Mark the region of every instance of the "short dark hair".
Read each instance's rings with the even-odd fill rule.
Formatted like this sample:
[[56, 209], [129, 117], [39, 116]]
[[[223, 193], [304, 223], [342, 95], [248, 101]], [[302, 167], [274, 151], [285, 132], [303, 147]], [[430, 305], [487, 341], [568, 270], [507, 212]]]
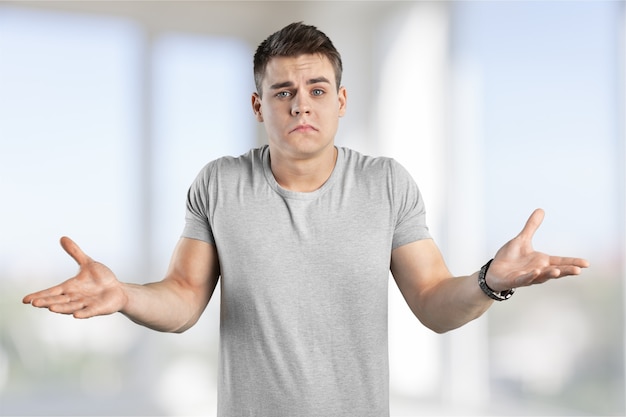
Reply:
[[257, 49], [254, 56], [254, 79], [258, 95], [262, 95], [262, 83], [267, 65], [271, 58], [276, 57], [294, 57], [306, 54], [319, 54], [328, 58], [333, 66], [335, 74], [336, 88], [340, 88], [343, 67], [340, 54], [334, 46], [331, 40], [322, 32], [314, 26], [306, 25], [301, 22], [292, 23], [271, 35], [260, 44]]

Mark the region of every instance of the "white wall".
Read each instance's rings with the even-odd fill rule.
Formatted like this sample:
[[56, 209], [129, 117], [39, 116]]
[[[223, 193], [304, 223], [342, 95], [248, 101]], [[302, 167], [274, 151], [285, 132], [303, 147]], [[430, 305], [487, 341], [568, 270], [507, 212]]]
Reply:
[[[144, 282], [146, 268], [155, 274], [164, 269], [183, 217], [174, 219], [184, 182], [205, 158], [198, 150], [211, 124], [187, 110], [176, 86], [159, 82], [153, 66], [166, 44], [178, 39], [195, 51], [220, 51], [213, 41], [222, 38], [251, 53], [259, 41], [288, 22], [300, 20], [317, 25], [331, 37], [344, 58], [344, 84], [348, 90], [348, 113], [343, 119], [336, 142], [370, 154], [396, 157], [412, 172], [426, 198], [430, 227], [454, 274], [472, 273], [521, 228], [531, 205], [542, 204], [550, 210], [538, 237], [538, 248], [567, 255], [592, 256], [592, 267], [584, 277], [519, 291], [507, 304], [495, 306], [486, 317], [450, 335], [437, 336], [418, 325], [391, 281], [390, 331], [392, 415], [477, 414], [623, 414], [624, 362], [623, 290], [624, 262], [624, 114], [609, 110], [624, 103], [623, 47], [599, 55], [589, 68], [579, 65], [586, 51], [603, 51], [617, 25], [609, 16], [623, 4], [582, 2], [571, 8], [565, 3], [517, 2], [511, 6], [485, 2], [5, 2], [0, 5], [0, 95], [0, 154], [3, 197], [0, 266], [0, 397], [4, 412], [89, 414], [98, 403], [98, 412], [127, 415], [139, 412], [211, 415], [214, 405], [218, 305], [216, 296], [197, 328], [184, 335], [162, 335], [140, 329], [118, 316], [81, 322], [24, 308], [17, 302], [24, 293], [52, 284], [74, 272], [74, 266], [55, 244], [60, 233], [76, 233], [92, 255], [118, 264], [131, 281]], [[18, 44], [1, 34], [6, 15], [16, 11], [33, 14], [33, 24], [76, 25], [80, 33], [67, 39], [68, 56], [52, 48], [48, 69], [41, 55], [19, 75], [6, 72], [25, 57], [16, 53], [8, 66], [2, 55]], [[43, 101], [47, 97], [83, 103], [71, 111], [81, 111], [109, 96], [116, 97], [105, 114], [91, 114], [83, 130], [73, 118], [50, 119], [50, 111], [66, 102]], [[128, 35], [132, 42], [102, 41], [91, 64], [73, 60], [82, 26], [84, 36], [101, 26], [103, 33]], [[217, 154], [264, 142], [263, 131], [245, 108], [232, 105], [237, 118], [250, 117], [251, 123], [240, 128], [250, 136], [231, 148], [209, 145]], [[87, 64], [86, 79], [68, 78], [68, 90], [77, 96], [57, 94], [53, 79], [44, 78], [65, 65], [68, 72]], [[127, 55], [128, 73], [111, 86], [103, 84], [119, 51]], [[543, 133], [557, 132], [570, 121], [589, 129], [589, 138], [570, 131], [553, 140]], [[140, 193], [155, 171], [173, 182]], [[539, 121], [529, 119], [533, 109], [544, 103], [559, 103]], [[42, 75], [43, 88], [15, 83], [30, 72]], [[170, 65], [168, 71], [196, 77], [200, 92], [203, 78], [182, 64]], [[608, 109], [597, 116], [573, 105], [583, 90], [590, 109]], [[531, 54], [552, 43], [565, 47], [556, 56]], [[178, 379], [191, 379], [197, 389], [172, 392]], [[21, 120], [25, 127], [17, 141], [5, 132]], [[531, 86], [535, 94], [526, 101], [510, 102], [530, 91], [519, 86]], [[534, 132], [528, 143], [514, 135], [521, 130]], [[29, 149], [25, 133], [33, 132], [38, 147]], [[5, 98], [21, 87], [20, 103]], [[212, 113], [210, 100], [200, 97], [200, 107]], [[80, 169], [74, 177], [54, 164], [57, 158], [67, 170]], [[36, 130], [39, 126], [49, 126], [44, 139]], [[232, 65], [246, 65], [239, 54]], [[237, 93], [245, 96], [250, 82]], [[114, 126], [124, 126], [123, 131], [109, 131]], [[561, 63], [574, 63], [560, 72]], [[20, 170], [5, 169], [16, 162]], [[604, 94], [612, 88], [620, 95]], [[113, 165], [112, 175], [102, 174]]]

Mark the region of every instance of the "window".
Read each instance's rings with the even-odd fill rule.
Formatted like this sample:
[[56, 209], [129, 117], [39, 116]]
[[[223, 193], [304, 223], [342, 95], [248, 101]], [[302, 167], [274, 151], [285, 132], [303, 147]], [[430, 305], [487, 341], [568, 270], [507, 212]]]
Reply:
[[[248, 104], [253, 85], [247, 45], [232, 39], [166, 34], [150, 38], [136, 22], [107, 17], [0, 7], [0, 193], [3, 198], [0, 219], [0, 286], [0, 400], [3, 414], [149, 415], [213, 413], [215, 398], [205, 392], [172, 390], [172, 378], [182, 378], [215, 393], [212, 370], [218, 363], [206, 355], [199, 363], [189, 351], [194, 346], [176, 346], [177, 356], [167, 355], [173, 339], [161, 339], [158, 344], [150, 344], [151, 333], [118, 316], [84, 322], [32, 310], [25, 313], [15, 302], [27, 293], [53, 285], [75, 274], [76, 264], [55, 244], [62, 235], [70, 235], [90, 255], [111, 267], [122, 280], [139, 283], [158, 279], [164, 274], [172, 249], [183, 227], [186, 190], [204, 164], [220, 155], [242, 153], [255, 143], [255, 122]], [[207, 353], [217, 348], [218, 328], [208, 336], [200, 329], [176, 340], [180, 343], [202, 336]], [[151, 355], [159, 361], [159, 370], [141, 358]], [[132, 375], [142, 375], [138, 385]]]

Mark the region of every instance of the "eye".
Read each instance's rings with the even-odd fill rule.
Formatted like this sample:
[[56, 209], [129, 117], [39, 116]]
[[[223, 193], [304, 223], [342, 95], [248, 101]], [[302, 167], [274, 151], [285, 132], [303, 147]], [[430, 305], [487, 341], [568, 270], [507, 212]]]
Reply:
[[281, 91], [276, 94], [277, 99], [278, 98], [287, 98], [291, 96], [291, 93], [288, 91]]
[[313, 89], [311, 93], [314, 96], [320, 96], [324, 94], [325, 93], [323, 89]]

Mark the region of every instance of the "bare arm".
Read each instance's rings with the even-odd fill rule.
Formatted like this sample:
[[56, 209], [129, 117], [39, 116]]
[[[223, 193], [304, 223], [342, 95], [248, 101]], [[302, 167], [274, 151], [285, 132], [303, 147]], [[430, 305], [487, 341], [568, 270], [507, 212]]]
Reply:
[[[442, 333], [461, 326], [483, 314], [493, 302], [478, 286], [478, 272], [468, 276], [454, 277], [450, 273], [436, 244], [430, 239], [411, 243], [395, 249], [392, 253], [391, 270], [400, 290], [413, 312], [424, 325], [437, 332]], [[499, 250], [490, 266], [486, 276], [488, 287], [498, 292], [509, 289], [541, 283], [551, 279], [580, 274], [582, 269], [589, 265], [585, 259], [551, 256], [535, 251], [532, 247], [532, 237], [544, 218], [543, 210], [536, 210], [530, 217], [522, 232]]]
[[166, 277], [161, 281], [140, 286], [125, 284], [128, 301], [121, 312], [135, 322], [155, 330], [173, 332], [182, 332], [193, 326], [197, 321], [206, 307], [214, 291], [219, 277], [219, 265], [215, 246], [198, 240], [181, 238], [174, 251]]
[[79, 266], [79, 271], [77, 275], [58, 285], [26, 296], [22, 302], [38, 307], [47, 308], [53, 312], [72, 315], [77, 318], [84, 318], [121, 312], [135, 322], [155, 330], [171, 332], [182, 332], [195, 324], [207, 305], [218, 281], [219, 273], [219, 264], [215, 247], [205, 242], [183, 238], [177, 244], [166, 276], [163, 281], [142, 285], [120, 283], [109, 268], [86, 255], [71, 239], [64, 237], [60, 242], [67, 253], [75, 259]]
[[441, 333], [459, 327], [483, 314], [494, 301], [482, 293], [477, 281], [477, 274], [461, 277], [452, 277], [437, 246], [431, 238], [414, 242], [395, 249], [392, 254], [391, 270], [395, 280], [402, 294], [415, 316], [427, 327], [436, 332]]

